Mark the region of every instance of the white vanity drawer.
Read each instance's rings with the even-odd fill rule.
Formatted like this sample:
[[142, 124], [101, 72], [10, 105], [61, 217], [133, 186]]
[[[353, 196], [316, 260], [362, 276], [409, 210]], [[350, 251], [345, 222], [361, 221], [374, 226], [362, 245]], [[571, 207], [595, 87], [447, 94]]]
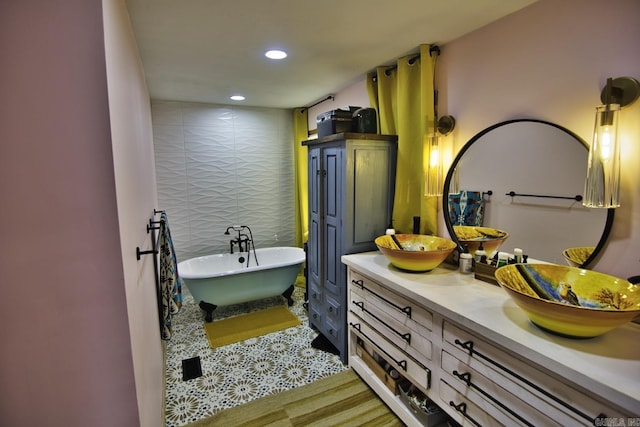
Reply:
[[424, 308], [384, 287], [372, 280], [350, 269], [349, 282], [349, 288], [355, 293], [359, 295], [366, 301], [378, 307], [388, 315], [404, 325], [426, 337], [430, 337], [430, 333], [433, 329], [433, 314]]
[[353, 312], [349, 312], [348, 317], [350, 332], [353, 333], [375, 348], [377, 353], [385, 359], [389, 363], [403, 376], [410, 380], [416, 385], [426, 390], [430, 387], [430, 370], [403, 351], [385, 339], [385, 337], [379, 333], [365, 322]]
[[[447, 374], [451, 374], [451, 367], [445, 364], [451, 362], [444, 358], [447, 354], [460, 361], [461, 365], [473, 370], [475, 377], [483, 376], [536, 409], [554, 419], [561, 425], [594, 425], [594, 420], [599, 416], [618, 417], [623, 415], [599, 401], [561, 382], [561, 380], [550, 376], [541, 370], [512, 356], [448, 322], [443, 323], [443, 355], [442, 368]], [[456, 378], [455, 382], [465, 386], [460, 379]]]
[[429, 339], [423, 336], [413, 328], [411, 322], [400, 322], [393, 316], [389, 314], [389, 308], [374, 301], [370, 298], [366, 299], [360, 293], [354, 292], [352, 287], [349, 296], [349, 309], [381, 334], [385, 336], [388, 340], [423, 364], [428, 365], [432, 358], [432, 344], [430, 339], [431, 335], [429, 332]]
[[[443, 350], [442, 357], [443, 378], [455, 389], [470, 401], [480, 404], [488, 403], [494, 406], [497, 410], [502, 411], [518, 421], [518, 425], [531, 426], [544, 426], [553, 427], [569, 425], [575, 425], [576, 421], [553, 407], [540, 402], [537, 398], [521, 388], [515, 387], [502, 387], [507, 380], [496, 375], [490, 378], [483, 375]], [[536, 407], [545, 409], [542, 413]], [[509, 389], [518, 391], [519, 393], [509, 391]]]
[[460, 393], [452, 387], [446, 381], [441, 380], [439, 384], [439, 402], [437, 402], [441, 408], [449, 408], [449, 414], [456, 413], [455, 420], [464, 426], [493, 426], [500, 425], [509, 427], [519, 425], [518, 421], [508, 414], [498, 409], [491, 404], [480, 399], [476, 401], [472, 401], [466, 396]]

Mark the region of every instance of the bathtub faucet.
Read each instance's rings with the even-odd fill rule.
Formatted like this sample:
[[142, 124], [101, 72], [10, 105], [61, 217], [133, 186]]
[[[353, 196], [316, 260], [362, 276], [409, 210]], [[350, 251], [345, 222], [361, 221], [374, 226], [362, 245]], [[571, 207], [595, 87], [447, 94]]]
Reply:
[[[231, 231], [237, 232], [237, 237], [230, 240], [230, 253], [233, 254], [235, 245], [237, 245], [240, 252], [247, 252], [249, 256], [247, 256], [247, 267], [249, 266], [250, 254], [253, 246], [254, 257], [257, 265], [258, 263], [257, 256], [255, 252], [255, 244], [253, 243], [253, 239], [251, 230], [248, 226], [242, 225], [235, 225], [227, 227], [227, 228], [224, 234], [229, 236]], [[246, 230], [249, 234], [244, 233], [242, 232]]]
[[229, 236], [231, 231], [237, 232], [237, 237], [230, 240], [230, 253], [233, 254], [234, 252], [234, 247], [237, 245], [240, 252], [249, 252], [251, 240], [247, 234], [241, 232], [246, 229], [250, 231], [250, 229], [246, 226], [234, 225], [227, 228], [224, 234]]

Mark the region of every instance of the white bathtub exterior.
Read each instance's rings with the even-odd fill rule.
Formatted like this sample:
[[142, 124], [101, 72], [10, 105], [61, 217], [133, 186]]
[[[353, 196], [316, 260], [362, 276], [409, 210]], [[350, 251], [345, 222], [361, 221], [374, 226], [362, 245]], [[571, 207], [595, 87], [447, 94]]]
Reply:
[[[232, 254], [228, 253], [203, 256], [183, 261], [178, 264], [178, 273], [193, 296], [196, 303], [203, 301], [207, 303], [218, 305], [228, 305], [251, 301], [281, 294], [291, 286], [295, 281], [305, 257], [303, 249], [295, 247], [277, 247], [273, 248], [260, 248], [255, 251], [258, 261], [258, 265], [253, 255], [245, 252]], [[239, 261], [241, 257], [245, 258], [243, 262]], [[247, 259], [250, 255], [248, 268]]]

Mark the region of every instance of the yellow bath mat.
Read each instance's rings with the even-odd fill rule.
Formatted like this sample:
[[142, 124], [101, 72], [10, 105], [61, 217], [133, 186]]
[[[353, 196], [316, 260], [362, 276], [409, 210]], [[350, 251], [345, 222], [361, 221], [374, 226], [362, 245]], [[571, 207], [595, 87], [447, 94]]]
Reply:
[[215, 348], [245, 340], [251, 338], [264, 335], [301, 324], [301, 322], [286, 306], [278, 306], [270, 308], [203, 324], [211, 348]]

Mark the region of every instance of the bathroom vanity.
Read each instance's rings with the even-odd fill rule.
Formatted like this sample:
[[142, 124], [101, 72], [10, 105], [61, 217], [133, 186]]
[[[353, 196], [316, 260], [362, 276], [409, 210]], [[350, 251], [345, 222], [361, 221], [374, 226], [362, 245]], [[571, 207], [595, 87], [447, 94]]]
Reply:
[[341, 260], [348, 268], [348, 328], [349, 364], [408, 426], [423, 425], [381, 375], [375, 373], [363, 352], [363, 347], [373, 351], [454, 419], [463, 425], [487, 426], [494, 425], [566, 426], [575, 425], [640, 425], [640, 325], [631, 323], [596, 338], [588, 339], [571, 339], [550, 334], [531, 324], [523, 311], [515, 305], [501, 288], [461, 274], [451, 266], [444, 264], [429, 273], [410, 273], [395, 269], [379, 251], [342, 256]]

